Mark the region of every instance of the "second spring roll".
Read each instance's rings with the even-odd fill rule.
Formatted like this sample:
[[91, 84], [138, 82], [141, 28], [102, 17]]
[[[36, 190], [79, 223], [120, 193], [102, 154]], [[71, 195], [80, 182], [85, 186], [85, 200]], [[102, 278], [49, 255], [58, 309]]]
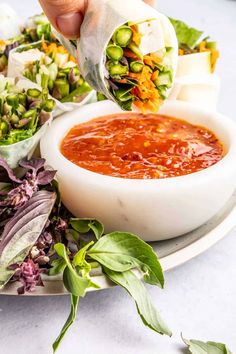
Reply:
[[[122, 109], [126, 110], [157, 111], [161, 104], [168, 95], [172, 85], [177, 65], [178, 45], [174, 29], [167, 17], [161, 14], [140, 0], [130, 0], [126, 2], [122, 0], [91, 0], [88, 4], [88, 8], [81, 29], [80, 38], [77, 43], [78, 51], [78, 59], [83, 77], [94, 89], [119, 104]], [[70, 42], [70, 46], [66, 45], [74, 52], [75, 43]]]
[[175, 29], [178, 42], [179, 50], [178, 67], [176, 75], [178, 77], [189, 75], [206, 75], [214, 73], [219, 55], [219, 51], [217, 47], [217, 43], [211, 40], [209, 36], [205, 37], [204, 36], [203, 32], [197, 29], [191, 27], [182, 21], [170, 18], [170, 20], [173, 25]]

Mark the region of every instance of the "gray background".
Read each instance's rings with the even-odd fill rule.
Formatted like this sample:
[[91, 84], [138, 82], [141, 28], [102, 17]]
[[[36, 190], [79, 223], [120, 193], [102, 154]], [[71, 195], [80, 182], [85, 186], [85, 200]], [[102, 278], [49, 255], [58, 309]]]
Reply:
[[[144, 327], [136, 314], [135, 306], [123, 290], [116, 288], [87, 295], [79, 304], [79, 313], [76, 323], [68, 334], [57, 354], [171, 354], [183, 353], [180, 335], [181, 330], [187, 338], [221, 341], [227, 343], [231, 350], [236, 354], [236, 240], [236, 230], [233, 230], [225, 239], [202, 255], [182, 266], [166, 274], [166, 287], [164, 291], [150, 287], [149, 290], [157, 307], [175, 334], [172, 339], [159, 336]], [[44, 354], [51, 353], [51, 344], [57, 335], [63, 324], [69, 311], [69, 297], [30, 298], [0, 296], [0, 354]], [[219, 110], [235, 119], [236, 87], [236, 1], [231, 0], [159, 0], [159, 10], [175, 18], [181, 18], [192, 25], [205, 30], [206, 34], [211, 34], [212, 38], [217, 39], [221, 50], [221, 59], [217, 69], [222, 78], [222, 89], [219, 106]], [[40, 10], [36, 0], [6, 0], [9, 4], [13, 6], [22, 17], [33, 14]]]

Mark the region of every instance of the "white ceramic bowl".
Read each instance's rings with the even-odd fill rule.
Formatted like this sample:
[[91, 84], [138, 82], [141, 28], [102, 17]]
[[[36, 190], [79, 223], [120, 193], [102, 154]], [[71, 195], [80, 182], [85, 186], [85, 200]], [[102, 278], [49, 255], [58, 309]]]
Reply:
[[236, 184], [236, 124], [226, 117], [213, 111], [207, 111], [185, 102], [169, 101], [161, 108], [160, 113], [166, 115], [181, 118], [192, 123], [202, 125], [213, 131], [225, 145], [227, 153], [223, 159], [212, 167], [196, 173], [179, 177], [155, 180], [136, 180], [117, 178], [98, 174], [81, 168], [67, 160], [60, 152], [60, 143], [68, 131], [75, 125], [100, 116], [121, 112], [114, 102], [104, 101], [82, 107], [55, 120], [41, 141], [41, 153], [49, 165], [56, 169], [62, 195], [62, 199], [66, 206], [75, 216], [84, 217], [94, 217], [99, 219], [104, 223], [107, 232], [118, 230], [133, 232], [148, 241], [161, 240], [175, 237], [193, 230], [206, 222], [223, 207], [234, 191]]

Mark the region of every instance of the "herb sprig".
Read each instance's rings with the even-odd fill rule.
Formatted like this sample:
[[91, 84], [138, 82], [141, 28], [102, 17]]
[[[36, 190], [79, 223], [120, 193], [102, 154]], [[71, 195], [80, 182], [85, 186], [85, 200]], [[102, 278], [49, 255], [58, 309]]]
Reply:
[[72, 219], [70, 224], [78, 230], [83, 230], [83, 233], [92, 230], [95, 236], [93, 240], [87, 243], [74, 254], [63, 244], [59, 243], [54, 246], [55, 251], [59, 257], [54, 262], [52, 272], [55, 276], [57, 268], [59, 273], [63, 268], [63, 279], [64, 285], [71, 295], [71, 312], [60, 334], [53, 345], [54, 351], [56, 351], [67, 331], [74, 321], [79, 300], [80, 297], [84, 297], [88, 289], [92, 287], [97, 287], [91, 277], [92, 264], [95, 260], [98, 266], [100, 265], [104, 274], [111, 280], [122, 287], [129, 293], [136, 303], [137, 309], [143, 323], [151, 329], [160, 334], [171, 336], [171, 332], [164, 322], [152, 303], [151, 299], [142, 281], [162, 288], [164, 285], [164, 280], [163, 273], [158, 258], [150, 246], [133, 234], [119, 232], [115, 232], [104, 235], [100, 233], [103, 228], [102, 224], [96, 221], [91, 221], [83, 219]]

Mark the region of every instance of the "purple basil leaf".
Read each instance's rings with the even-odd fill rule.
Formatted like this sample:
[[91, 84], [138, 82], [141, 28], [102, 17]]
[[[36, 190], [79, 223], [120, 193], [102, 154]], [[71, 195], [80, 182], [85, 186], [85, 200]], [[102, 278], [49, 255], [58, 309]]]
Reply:
[[56, 172], [57, 171], [53, 171], [47, 170], [46, 171], [42, 171], [38, 173], [37, 178], [37, 183], [40, 185], [45, 185], [50, 184], [53, 180], [55, 176]]
[[0, 241], [0, 288], [4, 286], [10, 279], [15, 272], [8, 268], [10, 265], [16, 263], [21, 265], [31, 249], [41, 234], [48, 220], [56, 200], [56, 194], [53, 192], [49, 192], [44, 190], [36, 193], [33, 196], [23, 207], [19, 209], [6, 225], [2, 234]]
[[[2, 167], [7, 174], [7, 175], [10, 180], [11, 181], [17, 183], [22, 183], [22, 181], [15, 176], [14, 173], [7, 163], [3, 158], [0, 158], [0, 167]], [[3, 181], [1, 180], [0, 180], [1, 183]]]
[[41, 277], [41, 273], [44, 271], [38, 267], [40, 266], [31, 259], [28, 259], [21, 264], [16, 266], [18, 267], [14, 269], [15, 273], [13, 279], [14, 281], [18, 281], [21, 282], [22, 286], [17, 289], [19, 295], [23, 295], [26, 292], [31, 292], [35, 290], [36, 286], [43, 286], [43, 283]]
[[39, 158], [33, 158], [29, 160], [21, 160], [18, 165], [28, 170], [31, 170], [36, 172], [37, 173], [40, 169], [44, 167], [45, 161], [45, 159]]
[[15, 213], [14, 217], [12, 217], [6, 225], [0, 239], [0, 258], [2, 252], [9, 241], [14, 235], [14, 234], [18, 232], [21, 227], [22, 224], [26, 223], [29, 218], [34, 216], [39, 207], [41, 207], [44, 202], [47, 201], [49, 192], [45, 191], [40, 191], [42, 192], [35, 193], [35, 195], [21, 208]]

